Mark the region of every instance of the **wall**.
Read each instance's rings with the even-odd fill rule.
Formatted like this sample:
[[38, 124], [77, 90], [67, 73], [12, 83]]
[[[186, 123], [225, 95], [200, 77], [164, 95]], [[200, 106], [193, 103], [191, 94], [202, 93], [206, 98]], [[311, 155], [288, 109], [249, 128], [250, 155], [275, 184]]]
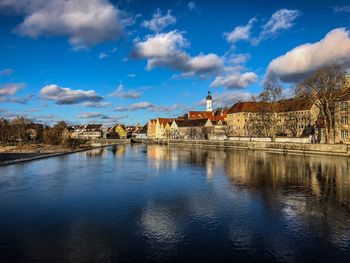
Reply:
[[130, 139], [100, 139], [98, 140], [94, 140], [90, 141], [92, 147], [93, 146], [102, 146], [111, 145], [124, 144], [128, 144], [130, 143]]
[[220, 141], [198, 140], [169, 140], [168, 144], [190, 145], [202, 147], [225, 148], [245, 149], [256, 150], [262, 150], [272, 152], [278, 152], [286, 154], [288, 153], [311, 154], [327, 155], [344, 156], [350, 156], [350, 146], [343, 144], [322, 144], [300, 143], [276, 142], [263, 142], [241, 141]]

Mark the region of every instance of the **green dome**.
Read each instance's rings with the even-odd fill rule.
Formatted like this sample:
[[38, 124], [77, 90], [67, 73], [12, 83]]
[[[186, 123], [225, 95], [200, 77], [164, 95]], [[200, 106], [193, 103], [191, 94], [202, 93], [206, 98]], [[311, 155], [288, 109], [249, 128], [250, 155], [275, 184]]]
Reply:
[[210, 91], [208, 91], [208, 96], [207, 94], [206, 100], [212, 100], [212, 96], [210, 95]]

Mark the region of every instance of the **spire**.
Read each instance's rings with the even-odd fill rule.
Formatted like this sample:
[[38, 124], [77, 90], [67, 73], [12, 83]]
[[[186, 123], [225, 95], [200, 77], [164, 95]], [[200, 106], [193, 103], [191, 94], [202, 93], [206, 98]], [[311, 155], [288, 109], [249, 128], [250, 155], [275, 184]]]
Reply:
[[210, 95], [210, 91], [208, 91], [208, 94], [206, 98], [206, 111], [208, 112], [212, 112], [212, 96]]
[[209, 90], [208, 92], [208, 96], [207, 94], [206, 100], [212, 100], [212, 97]]

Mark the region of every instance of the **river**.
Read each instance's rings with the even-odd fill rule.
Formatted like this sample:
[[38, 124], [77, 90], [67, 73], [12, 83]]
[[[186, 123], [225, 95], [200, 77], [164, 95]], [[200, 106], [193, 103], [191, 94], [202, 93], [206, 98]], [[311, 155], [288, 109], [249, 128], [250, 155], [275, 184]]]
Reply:
[[189, 262], [350, 262], [350, 159], [337, 157], [290, 155], [275, 154], [258, 151], [220, 150], [174, 146], [144, 145], [120, 145], [30, 162], [0, 167], [0, 262]]

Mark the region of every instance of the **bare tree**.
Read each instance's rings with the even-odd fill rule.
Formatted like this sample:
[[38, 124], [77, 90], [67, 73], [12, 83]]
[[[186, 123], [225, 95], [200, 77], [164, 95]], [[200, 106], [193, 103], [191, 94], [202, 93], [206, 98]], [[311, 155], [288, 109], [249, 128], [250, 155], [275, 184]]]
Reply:
[[338, 65], [324, 67], [317, 71], [312, 75], [304, 80], [304, 82], [299, 85], [296, 90], [296, 94], [299, 95], [304, 96], [313, 101], [313, 102], [318, 108], [320, 113], [319, 117], [322, 121], [324, 125], [325, 133], [325, 142], [330, 144], [330, 139], [332, 136], [332, 132], [334, 132], [334, 126], [335, 122], [334, 115], [335, 106], [341, 95], [345, 92], [344, 87], [346, 80], [346, 75], [344, 70]]
[[282, 88], [273, 84], [270, 82], [265, 82], [263, 90], [258, 97], [257, 106], [258, 110], [254, 113], [250, 114], [247, 122], [247, 126], [248, 132], [251, 136], [270, 137], [273, 141], [278, 130], [277, 106], [276, 102], [282, 99]]

